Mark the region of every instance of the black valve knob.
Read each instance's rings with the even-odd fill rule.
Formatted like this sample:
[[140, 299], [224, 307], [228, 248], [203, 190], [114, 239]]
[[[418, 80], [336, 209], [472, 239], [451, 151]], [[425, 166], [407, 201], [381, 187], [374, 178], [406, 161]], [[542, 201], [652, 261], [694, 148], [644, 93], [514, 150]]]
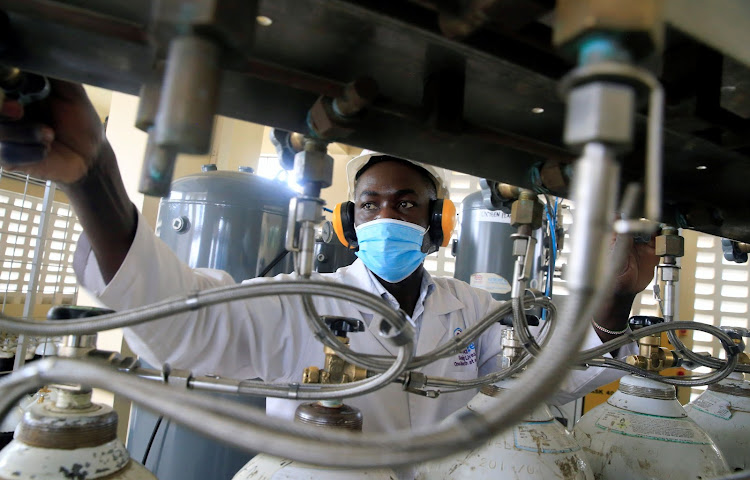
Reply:
[[[526, 314], [526, 321], [529, 326], [538, 326], [540, 322], [539, 318], [536, 315]], [[501, 319], [499, 323], [502, 325], [512, 327], [513, 325], [513, 318], [512, 314], [506, 316]]]
[[641, 328], [650, 326], [664, 322], [664, 318], [653, 316], [633, 316], [628, 321], [631, 329], [636, 330]]
[[114, 310], [95, 307], [89, 307], [66, 305], [57, 305], [59, 306], [54, 306], [47, 312], [47, 320], [71, 320], [92, 317], [114, 313]]
[[740, 250], [738, 242], [728, 239], [722, 239], [722, 248], [723, 254], [725, 259], [737, 263], [746, 263], [748, 260], [748, 254]]
[[324, 316], [323, 319], [326, 324], [333, 333], [338, 337], [347, 338], [348, 333], [362, 332], [365, 330], [364, 323], [360, 320], [347, 317], [331, 316]]

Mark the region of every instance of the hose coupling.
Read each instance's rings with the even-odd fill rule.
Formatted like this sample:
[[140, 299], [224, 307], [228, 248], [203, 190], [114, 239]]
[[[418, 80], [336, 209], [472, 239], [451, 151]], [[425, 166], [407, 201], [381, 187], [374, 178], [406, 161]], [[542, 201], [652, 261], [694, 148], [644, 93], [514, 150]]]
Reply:
[[379, 335], [388, 340], [394, 345], [400, 347], [412, 342], [415, 335], [415, 330], [406, 313], [399, 309], [398, 321], [393, 323], [385, 319], [382, 319], [379, 328]]

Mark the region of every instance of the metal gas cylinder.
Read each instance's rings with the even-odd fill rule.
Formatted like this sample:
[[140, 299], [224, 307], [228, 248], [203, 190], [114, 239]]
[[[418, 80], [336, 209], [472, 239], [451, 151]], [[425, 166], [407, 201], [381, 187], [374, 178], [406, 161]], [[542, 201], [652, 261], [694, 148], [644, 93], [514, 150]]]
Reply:
[[[234, 476], [232, 480], [249, 480], [253, 479], [274, 480], [310, 480], [315, 479], [338, 480], [394, 480], [398, 477], [391, 469], [356, 469], [324, 467], [295, 461], [265, 454], [258, 454], [251, 460]], [[362, 428], [362, 413], [355, 407], [349, 406], [337, 401], [322, 401], [309, 404], [303, 404], [299, 406], [295, 414], [295, 421], [323, 428], [334, 428], [360, 432]]]
[[259, 454], [247, 464], [235, 475], [234, 480], [244, 479], [271, 480], [315, 480], [319, 479], [334, 480], [396, 480], [396, 475], [388, 470], [363, 470], [341, 469], [322, 467], [301, 463], [269, 455]]
[[[324, 467], [295, 461], [265, 454], [258, 454], [251, 460], [234, 476], [233, 480], [261, 479], [266, 480], [310, 480], [315, 479], [338, 480], [356, 480], [361, 479], [394, 480], [398, 477], [391, 469], [357, 469]], [[299, 405], [295, 413], [295, 422], [326, 429], [339, 429], [358, 432], [362, 432], [363, 418], [360, 409], [344, 404], [341, 400], [333, 399]], [[324, 349], [326, 354], [325, 367], [321, 369], [313, 366], [304, 369], [303, 383], [341, 384], [366, 379], [366, 370], [348, 363], [327, 345]], [[324, 317], [325, 323], [343, 344], [349, 345], [348, 333], [365, 331], [363, 321], [342, 317]]]
[[[594, 480], [594, 475], [573, 435], [566, 431], [554, 418], [546, 405], [540, 405], [513, 427], [493, 438], [483, 445], [469, 452], [462, 452], [433, 462], [429, 462], [417, 467], [416, 480], [469, 479], [476, 480], [507, 478], [522, 480], [561, 478], [572, 480]], [[511, 388], [515, 380], [506, 380], [493, 385], [486, 385], [466, 406], [447, 418], [445, 422], [453, 422], [468, 411], [483, 413], [494, 408], [502, 408], [502, 391]]]
[[732, 373], [729, 377], [715, 384], [709, 385], [706, 391], [685, 407], [688, 416], [707, 432], [716, 443], [732, 470], [741, 470], [750, 469], [750, 382], [746, 381], [741, 373]]
[[689, 417], [676, 398], [675, 387], [653, 380], [630, 375], [621, 379], [619, 389], [604, 403], [596, 407], [583, 416], [574, 429], [574, 435], [588, 456], [589, 462], [598, 480], [644, 480], [668, 478], [690, 479], [711, 478], [730, 472], [727, 463], [708, 434]]
[[[734, 372], [720, 382], [708, 386], [707, 390], [685, 407], [687, 414], [699, 425], [706, 430], [718, 446], [732, 470], [741, 470], [750, 469], [750, 382], [746, 381], [742, 373]], [[750, 330], [744, 328], [724, 326], [722, 328], [742, 350], [746, 349], [745, 339], [750, 338]], [[739, 356], [739, 364], [744, 365], [750, 365], [750, 357], [744, 350]]]
[[17, 427], [21, 422], [26, 411], [31, 406], [37, 401], [36, 396], [27, 395], [22, 398], [10, 412], [4, 417], [0, 423], [0, 449], [4, 448], [7, 445], [13, 440], [14, 433]]
[[91, 403], [91, 388], [55, 386], [58, 391], [55, 402], [35, 403], [27, 409], [15, 433], [14, 440], [0, 452], [0, 479], [6, 480], [15, 479], [23, 480], [68, 479], [147, 480], [156, 480], [155, 476], [142, 466], [131, 459], [124, 445], [117, 438], [117, 415], [110, 407]]

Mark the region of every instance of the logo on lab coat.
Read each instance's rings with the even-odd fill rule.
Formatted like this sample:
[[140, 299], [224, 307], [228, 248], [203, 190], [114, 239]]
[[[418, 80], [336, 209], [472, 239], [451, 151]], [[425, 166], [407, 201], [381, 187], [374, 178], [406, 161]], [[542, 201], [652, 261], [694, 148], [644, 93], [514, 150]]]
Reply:
[[[463, 352], [459, 353], [454, 361], [454, 366], [457, 367], [466, 366], [476, 364], [476, 353], [475, 344], [472, 342]], [[456, 327], [453, 332], [454, 336], [461, 334], [463, 330], [459, 327]]]

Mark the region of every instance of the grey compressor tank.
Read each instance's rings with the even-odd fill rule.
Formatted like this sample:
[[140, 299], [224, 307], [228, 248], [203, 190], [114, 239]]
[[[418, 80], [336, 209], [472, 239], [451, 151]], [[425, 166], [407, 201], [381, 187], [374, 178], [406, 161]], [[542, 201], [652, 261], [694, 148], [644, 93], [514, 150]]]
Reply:
[[[494, 209], [487, 209], [481, 190], [466, 196], [462, 202], [458, 235], [458, 240], [454, 245], [455, 264], [454, 277], [464, 281], [475, 287], [489, 291], [496, 300], [510, 300], [514, 262], [511, 235], [516, 233], [516, 228], [511, 226], [509, 213]], [[535, 257], [532, 279], [528, 287], [539, 288], [539, 253]], [[537, 241], [537, 252], [543, 242]], [[541, 237], [541, 230], [537, 230], [536, 236]]]
[[[296, 195], [286, 184], [258, 176], [246, 171], [233, 172], [211, 170], [204, 168], [204, 172], [181, 178], [173, 183], [170, 196], [161, 201], [156, 232], [159, 236], [189, 267], [221, 269], [228, 272], [237, 282], [258, 276], [284, 251], [289, 199]], [[164, 419], [157, 429], [158, 417], [144, 409], [134, 406], [131, 411], [131, 419], [128, 438], [128, 449], [135, 459], [141, 460], [150, 445], [146, 466], [161, 480], [229, 480], [254, 455], [221, 444]], [[266, 276], [293, 272], [293, 256], [285, 255]], [[265, 406], [265, 398], [226, 396], [226, 398], [261, 408]]]
[[[296, 194], [283, 183], [245, 172], [208, 171], [178, 179], [173, 184], [170, 196], [161, 201], [157, 223], [156, 233], [177, 255], [191, 267], [212, 268], [227, 271], [237, 282], [258, 276], [273, 259], [283, 252], [289, 201]], [[267, 276], [293, 271], [292, 258], [289, 254]]]

